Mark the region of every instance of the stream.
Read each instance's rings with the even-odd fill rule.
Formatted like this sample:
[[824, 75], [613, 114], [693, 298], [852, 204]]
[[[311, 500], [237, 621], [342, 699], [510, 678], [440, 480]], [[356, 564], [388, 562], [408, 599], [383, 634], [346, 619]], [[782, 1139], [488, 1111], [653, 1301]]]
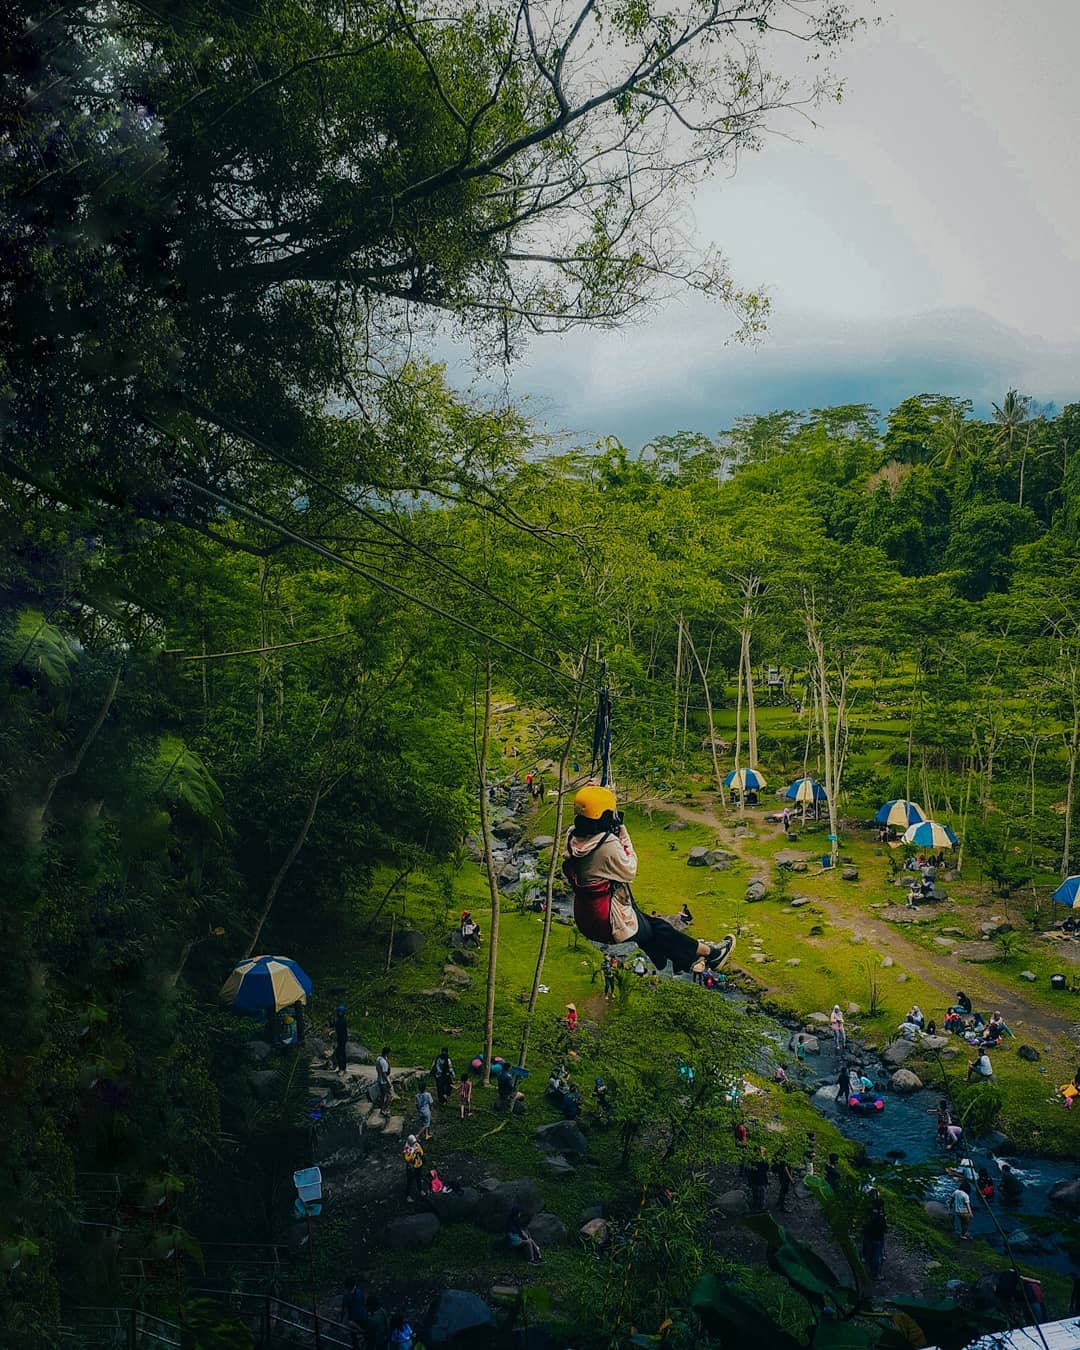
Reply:
[[[934, 1109], [941, 1093], [929, 1087], [909, 1095], [894, 1094], [887, 1086], [892, 1069], [853, 1042], [849, 1043], [848, 1062], [859, 1062], [878, 1086], [885, 1104], [884, 1111], [873, 1116], [857, 1114], [835, 1100], [837, 1064], [827, 1026], [820, 1035], [821, 1054], [807, 1056], [801, 1066], [787, 1047], [793, 1030], [803, 1030], [801, 1023], [788, 1025], [762, 1012], [745, 993], [728, 986], [719, 995], [736, 1004], [753, 1007], [762, 1019], [762, 1049], [753, 1070], [770, 1080], [778, 1064], [783, 1064], [793, 1081], [813, 1090], [809, 1100], [845, 1137], [862, 1146], [870, 1175], [900, 1169], [911, 1166], [910, 1184], [917, 1186], [921, 1199], [949, 1205], [956, 1183], [945, 1167], [958, 1165], [958, 1156], [945, 1156], [938, 1145]], [[992, 1135], [981, 1145], [977, 1140], [968, 1147], [974, 1167], [984, 1166], [997, 1187], [1001, 1162], [1008, 1162], [1025, 1187], [1017, 1203], [1005, 1204], [998, 1194], [989, 1202], [1017, 1257], [1068, 1274], [1080, 1263], [1080, 1224], [1050, 1206], [1047, 1193], [1055, 1183], [1080, 1176], [1080, 1162], [1044, 1158], [1012, 1151]], [[519, 869], [519, 881], [503, 887], [503, 894], [529, 903], [541, 900], [546, 866], [527, 845], [496, 850], [496, 865], [509, 860]], [[984, 1203], [975, 1196], [970, 1234], [1001, 1251], [1003, 1244]], [[556, 898], [554, 916], [570, 916], [573, 904]], [[634, 952], [637, 945], [631, 942], [608, 949], [624, 958]], [[937, 1171], [926, 1180], [927, 1163], [937, 1164]], [[702, 989], [702, 997], [717, 996]]]

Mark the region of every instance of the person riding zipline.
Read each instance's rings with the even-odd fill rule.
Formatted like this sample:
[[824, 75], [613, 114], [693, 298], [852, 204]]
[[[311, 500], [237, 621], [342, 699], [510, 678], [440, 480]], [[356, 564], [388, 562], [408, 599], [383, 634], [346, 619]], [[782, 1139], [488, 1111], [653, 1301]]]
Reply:
[[736, 938], [729, 934], [719, 945], [700, 942], [661, 918], [641, 913], [629, 888], [637, 873], [637, 858], [631, 839], [618, 813], [615, 795], [607, 788], [589, 784], [575, 795], [575, 823], [567, 836], [563, 872], [574, 890], [574, 918], [579, 931], [587, 938], [603, 945], [635, 941], [659, 971], [670, 961], [676, 971], [687, 971], [702, 957], [710, 970], [719, 970], [730, 957]]

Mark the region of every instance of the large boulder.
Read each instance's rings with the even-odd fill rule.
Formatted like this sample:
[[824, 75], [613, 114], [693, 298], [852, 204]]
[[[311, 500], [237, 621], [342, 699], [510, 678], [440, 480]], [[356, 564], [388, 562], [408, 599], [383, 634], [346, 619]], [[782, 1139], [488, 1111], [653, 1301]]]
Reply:
[[499, 839], [507, 841], [515, 841], [521, 837], [524, 831], [522, 825], [517, 821], [511, 818], [497, 822], [491, 829], [491, 833]]
[[924, 1203], [924, 1210], [928, 1217], [938, 1222], [951, 1226], [952, 1224], [952, 1216], [951, 1212], [947, 1206], [939, 1202], [930, 1200]]
[[532, 1218], [528, 1225], [530, 1234], [542, 1250], [546, 1247], [553, 1246], [565, 1241], [568, 1231], [565, 1224], [556, 1216], [547, 1212], [541, 1212]]
[[697, 846], [690, 849], [687, 861], [687, 865], [693, 867], [704, 867], [708, 865], [708, 855], [710, 850], [703, 846]]
[[255, 1095], [262, 1100], [269, 1100], [274, 1098], [279, 1094], [280, 1086], [280, 1077], [277, 1071], [273, 1069], [263, 1069], [250, 1074], [250, 1081]]
[[498, 872], [498, 880], [500, 888], [505, 890], [516, 883], [520, 880], [520, 869], [513, 863], [507, 862], [502, 865]]
[[883, 1053], [882, 1058], [885, 1063], [895, 1067], [903, 1065], [915, 1052], [915, 1042], [904, 1039], [900, 1039], [891, 1043]]
[[246, 1058], [255, 1063], [261, 1063], [268, 1059], [271, 1053], [271, 1045], [263, 1040], [252, 1040], [244, 1043], [243, 1050]]
[[716, 1202], [718, 1209], [727, 1216], [734, 1217], [745, 1215], [749, 1209], [748, 1199], [742, 1190], [731, 1190], [720, 1195]]
[[484, 1347], [491, 1344], [495, 1330], [495, 1318], [492, 1310], [476, 1293], [446, 1288], [430, 1305], [425, 1321], [424, 1343], [433, 1350], [445, 1347]]
[[722, 849], [714, 849], [709, 850], [705, 855], [706, 861], [710, 866], [723, 865], [729, 866], [736, 860], [734, 855]]
[[945, 1050], [950, 1044], [949, 1037], [936, 1035], [924, 1035], [919, 1042], [920, 1048], [935, 1051]]
[[746, 888], [744, 897], [747, 902], [758, 902], [765, 898], [768, 889], [766, 884], [758, 879], [750, 882]]
[[1056, 1183], [1049, 1189], [1048, 1197], [1052, 1205], [1070, 1214], [1080, 1216], [1080, 1179], [1075, 1178], [1070, 1180], [1064, 1180]]
[[533, 1136], [540, 1147], [553, 1152], [584, 1155], [588, 1150], [588, 1141], [581, 1128], [572, 1121], [558, 1121], [538, 1127]]
[[347, 1063], [354, 1064], [370, 1065], [374, 1064], [376, 1058], [372, 1052], [361, 1043], [349, 1040], [346, 1044], [346, 1057]]
[[414, 955], [422, 950], [426, 942], [426, 937], [422, 932], [412, 929], [403, 929], [395, 933], [392, 946], [393, 956], [402, 957]]
[[857, 868], [853, 866], [844, 866], [841, 871], [841, 879], [848, 882], [857, 882], [859, 879], [859, 873]]
[[553, 846], [556, 841], [554, 836], [546, 835], [538, 835], [531, 840], [532, 847], [537, 851]]
[[480, 1227], [489, 1232], [499, 1232], [505, 1229], [511, 1210], [515, 1207], [520, 1210], [527, 1224], [543, 1207], [543, 1197], [532, 1179], [522, 1179], [498, 1184], [495, 1188], [482, 1194], [477, 1209], [477, 1221]]
[[1039, 1051], [1029, 1045], [1023, 1044], [1017, 1049], [1017, 1056], [1022, 1060], [1033, 1063], [1039, 1061], [1041, 1057]]
[[450, 960], [459, 966], [466, 967], [472, 967], [477, 965], [479, 961], [479, 956], [477, 950], [470, 948], [455, 948], [450, 954]]
[[812, 1012], [807, 1015], [807, 1021], [819, 1024], [828, 1024], [830, 1021], [830, 1017], [822, 1012]]
[[914, 1072], [900, 1067], [893, 1073], [889, 1081], [889, 1085], [892, 1091], [902, 1094], [906, 1094], [920, 1090], [924, 1086], [921, 1080]]
[[804, 1053], [811, 1054], [820, 1054], [820, 1042], [817, 1036], [805, 1032], [796, 1034], [795, 1041], [801, 1043]]
[[385, 1244], [392, 1250], [411, 1250], [429, 1247], [434, 1240], [440, 1228], [440, 1221], [434, 1213], [420, 1212], [413, 1214], [408, 1214], [389, 1223], [385, 1229]]
[[688, 823], [680, 819], [674, 819], [663, 827], [666, 832], [675, 832], [682, 831], [688, 828]]
[[554, 1176], [569, 1176], [575, 1174], [576, 1168], [564, 1155], [556, 1153], [547, 1155], [543, 1160], [545, 1171]]
[[429, 1198], [429, 1204], [432, 1212], [444, 1222], [450, 1222], [471, 1219], [475, 1214], [481, 1200], [481, 1193], [476, 1187], [465, 1187], [460, 1189], [448, 1190], [432, 1194]]
[[458, 989], [466, 989], [472, 986], [472, 977], [456, 964], [447, 964], [443, 966], [443, 981], [447, 986]]

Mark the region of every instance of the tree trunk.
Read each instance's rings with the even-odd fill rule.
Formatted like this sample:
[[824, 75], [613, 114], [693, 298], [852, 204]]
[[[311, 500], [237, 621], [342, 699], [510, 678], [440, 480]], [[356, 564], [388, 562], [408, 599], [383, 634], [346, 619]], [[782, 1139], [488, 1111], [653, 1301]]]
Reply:
[[744, 648], [740, 641], [740, 655], [737, 682], [737, 698], [734, 755], [734, 767], [736, 771], [740, 768], [741, 752], [742, 726], [744, 686]]
[[723, 795], [724, 787], [716, 749], [713, 710], [709, 685], [706, 671], [701, 662], [688, 630], [687, 637], [693, 659], [697, 667], [699, 675], [702, 680], [706, 703], [707, 721], [711, 758], [718, 791]]
[[[264, 649], [260, 650], [256, 695], [255, 746], [256, 757], [261, 757], [264, 738], [264, 714], [265, 688], [268, 671], [268, 656]], [[266, 594], [269, 570], [266, 560], [261, 558], [259, 564], [259, 648], [265, 649], [269, 644], [266, 608]]]
[[745, 671], [747, 690], [747, 711], [749, 767], [755, 768], [759, 767], [755, 696], [753, 670], [751, 658], [751, 633], [748, 628], [745, 634], [746, 653], [745, 658]]
[[570, 728], [559, 760], [553, 833], [555, 841], [547, 869], [542, 934], [528, 1003], [519, 1056], [519, 1065], [525, 1068], [532, 1018], [536, 1008], [551, 931], [554, 882], [561, 862], [561, 840], [564, 800], [566, 789], [566, 773], [579, 723], [584, 683], [588, 665], [589, 650], [587, 644], [584, 650]]
[[487, 794], [486, 773], [491, 715], [491, 665], [489, 660], [485, 665], [484, 712], [480, 746], [476, 748], [475, 725], [474, 720], [474, 746], [476, 757], [482, 844], [491, 905], [484, 1029], [482, 1086], [489, 1087], [493, 1041], [494, 1014], [498, 945], [500, 902], [492, 848]]
[[1072, 823], [1075, 795], [1075, 783], [1078, 754], [1077, 750], [1076, 729], [1074, 723], [1074, 738], [1068, 749], [1068, 776], [1063, 850], [1061, 872], [1063, 879], [1070, 874]]
[[812, 597], [805, 597], [804, 602], [808, 643], [816, 663], [821, 713], [821, 724], [823, 745], [825, 789], [827, 796], [830, 831], [830, 855], [832, 866], [836, 865], [839, 854], [838, 841], [836, 787], [834, 780], [832, 739], [831, 738], [825, 650], [824, 641], [818, 625], [815, 602]]
[[672, 761], [676, 758], [680, 713], [680, 688], [682, 676], [682, 648], [683, 626], [682, 616], [680, 613], [678, 621], [676, 663], [674, 693], [674, 714], [672, 736]]
[[38, 810], [39, 816], [43, 818], [60, 783], [77, 773], [87, 752], [100, 732], [114, 701], [123, 672], [124, 667], [121, 662], [114, 672], [104, 700], [95, 719], [75, 754], [65, 767], [51, 777]]
[[250, 942], [244, 954], [244, 959], [251, 957], [259, 940], [263, 928], [282, 885], [304, 845], [317, 811], [324, 790], [331, 751], [337, 742], [332, 741], [325, 752], [316, 779], [316, 785], [301, 827], [289, 851], [274, 877]]

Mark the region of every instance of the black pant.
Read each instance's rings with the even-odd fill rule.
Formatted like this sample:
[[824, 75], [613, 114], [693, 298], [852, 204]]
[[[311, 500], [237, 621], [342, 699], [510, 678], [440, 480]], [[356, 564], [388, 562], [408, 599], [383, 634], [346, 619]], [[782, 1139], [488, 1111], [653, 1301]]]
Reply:
[[346, 1067], [347, 1059], [346, 1042], [342, 1040], [338, 1040], [335, 1044], [333, 1055], [334, 1068], [344, 1071]]
[[407, 1163], [405, 1167], [406, 1179], [406, 1199], [415, 1191], [417, 1199], [422, 1199], [422, 1170]]
[[698, 942], [663, 919], [644, 915], [634, 902], [633, 908], [638, 920], [638, 929], [634, 939], [656, 968], [662, 972], [669, 959], [676, 971], [688, 971], [698, 958]]

